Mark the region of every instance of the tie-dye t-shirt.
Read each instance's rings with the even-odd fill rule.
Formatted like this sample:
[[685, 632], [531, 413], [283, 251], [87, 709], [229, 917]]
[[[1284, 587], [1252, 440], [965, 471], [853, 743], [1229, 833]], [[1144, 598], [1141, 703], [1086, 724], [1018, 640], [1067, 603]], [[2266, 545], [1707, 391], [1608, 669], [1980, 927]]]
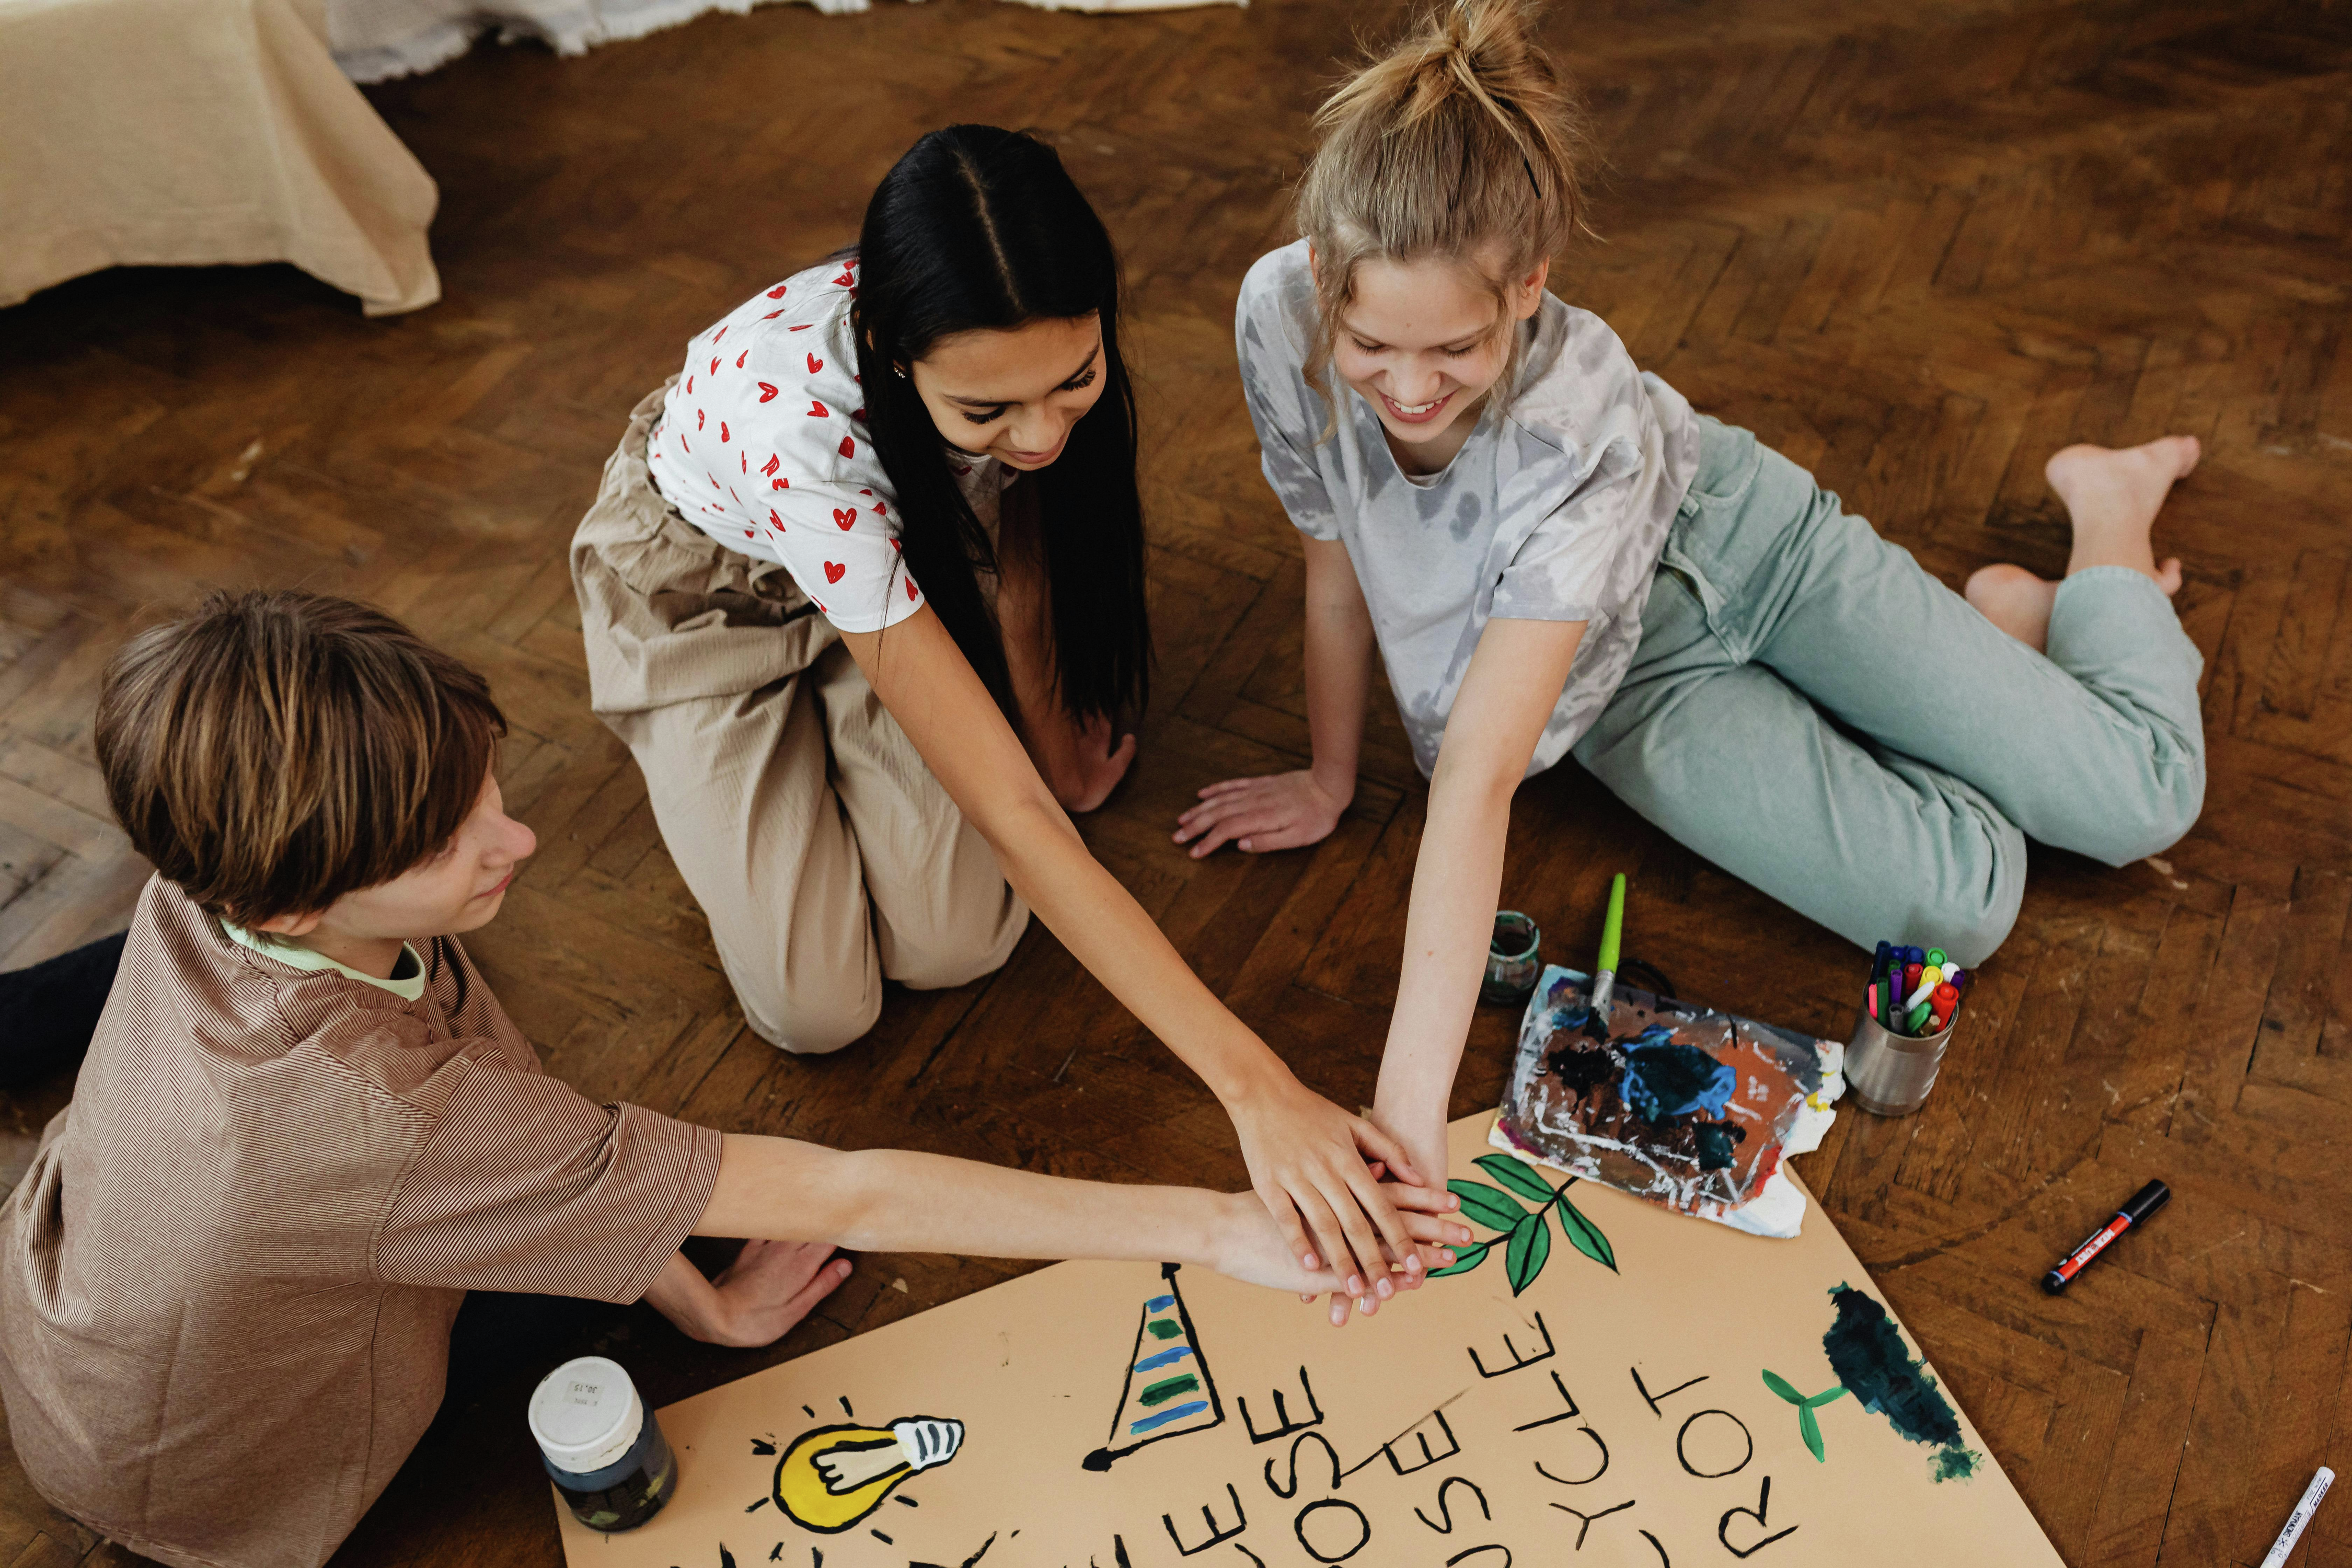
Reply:
[[1657, 377], [1638, 373], [1624, 345], [1601, 319], [1547, 294], [1524, 332], [1516, 391], [1507, 401], [1489, 395], [1464, 447], [1443, 472], [1409, 478], [1397, 466], [1374, 408], [1334, 375], [1325, 377], [1340, 404], [1335, 434], [1323, 438], [1329, 407], [1302, 374], [1317, 311], [1304, 240], [1262, 257], [1244, 279], [1236, 312], [1237, 346], [1247, 404], [1261, 444], [1263, 471], [1297, 528], [1312, 538], [1343, 542], [1365, 594], [1387, 674], [1423, 774], [1433, 773], [1447, 718], [1486, 622], [1498, 618], [1588, 622], [1566, 686], [1530, 761], [1529, 774], [1553, 766], [1590, 728], [1631, 665], [1654, 573], [1697, 463], [1697, 422], [1687, 402]]

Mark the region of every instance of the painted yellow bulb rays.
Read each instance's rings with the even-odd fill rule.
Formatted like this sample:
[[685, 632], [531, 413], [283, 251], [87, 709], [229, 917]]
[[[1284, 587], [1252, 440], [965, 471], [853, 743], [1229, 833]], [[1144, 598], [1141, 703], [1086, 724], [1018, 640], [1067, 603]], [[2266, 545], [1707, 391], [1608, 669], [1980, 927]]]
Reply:
[[961, 1448], [964, 1436], [963, 1423], [950, 1419], [915, 1415], [892, 1422], [886, 1429], [846, 1424], [815, 1428], [796, 1438], [779, 1460], [774, 1483], [775, 1501], [785, 1515], [806, 1529], [829, 1534], [847, 1530], [877, 1509], [898, 1485], [915, 1473], [950, 1462]]

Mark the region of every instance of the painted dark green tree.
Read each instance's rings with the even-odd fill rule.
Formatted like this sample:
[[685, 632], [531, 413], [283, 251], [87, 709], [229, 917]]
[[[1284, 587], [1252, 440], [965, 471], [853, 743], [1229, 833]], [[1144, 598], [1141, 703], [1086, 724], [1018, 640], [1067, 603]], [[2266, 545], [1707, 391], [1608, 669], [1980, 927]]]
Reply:
[[1570, 1176], [1555, 1187], [1525, 1163], [1499, 1153], [1482, 1156], [1474, 1163], [1500, 1184], [1500, 1188], [1465, 1180], [1449, 1180], [1448, 1188], [1460, 1198], [1462, 1218], [1498, 1234], [1455, 1249], [1456, 1261], [1430, 1274], [1433, 1278], [1460, 1274], [1478, 1267], [1498, 1244], [1503, 1247], [1505, 1272], [1517, 1296], [1536, 1279], [1550, 1256], [1552, 1242], [1548, 1218], [1556, 1214], [1562, 1235], [1574, 1248], [1615, 1272], [1617, 1268], [1608, 1237], [1565, 1195], [1579, 1178]]
[[1891, 1312], [1864, 1291], [1843, 1283], [1831, 1290], [1836, 1318], [1822, 1342], [1836, 1383], [1822, 1393], [1807, 1395], [1777, 1373], [1762, 1369], [1762, 1380], [1773, 1394], [1796, 1408], [1801, 1437], [1818, 1461], [1825, 1461], [1825, 1444], [1814, 1411], [1851, 1392], [1863, 1408], [1885, 1418], [1901, 1437], [1936, 1450], [1931, 1470], [1934, 1480], [1966, 1479], [1976, 1473], [1984, 1457], [1967, 1446], [1958, 1415], [1924, 1363], [1913, 1357]]

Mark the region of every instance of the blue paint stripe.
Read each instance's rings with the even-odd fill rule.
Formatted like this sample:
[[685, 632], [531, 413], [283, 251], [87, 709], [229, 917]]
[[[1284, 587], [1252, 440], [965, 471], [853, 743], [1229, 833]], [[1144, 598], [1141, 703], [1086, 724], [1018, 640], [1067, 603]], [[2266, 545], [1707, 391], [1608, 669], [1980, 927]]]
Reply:
[[1186, 1356], [1195, 1354], [1189, 1345], [1180, 1345], [1145, 1358], [1134, 1364], [1134, 1371], [1146, 1372], [1168, 1365]]
[[1136, 1421], [1130, 1425], [1130, 1435], [1139, 1435], [1149, 1432], [1167, 1424], [1206, 1411], [1208, 1407], [1206, 1401], [1193, 1401]]
[[1144, 1310], [1148, 1312], [1155, 1312], [1164, 1310], [1174, 1305], [1175, 1297], [1171, 1294], [1149, 1299], [1144, 1305]]

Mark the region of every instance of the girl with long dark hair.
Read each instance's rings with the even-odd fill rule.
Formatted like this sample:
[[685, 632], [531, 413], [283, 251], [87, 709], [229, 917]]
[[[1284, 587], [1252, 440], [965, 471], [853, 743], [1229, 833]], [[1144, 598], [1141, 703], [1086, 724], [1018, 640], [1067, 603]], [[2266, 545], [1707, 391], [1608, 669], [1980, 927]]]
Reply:
[[1387, 1132], [1313, 1093], [1198, 980], [1132, 897], [1092, 858], [1065, 814], [1098, 805], [1130, 763], [1150, 665], [1133, 399], [1119, 347], [1119, 272], [1108, 235], [1051, 149], [1020, 132], [961, 125], [925, 135], [889, 172], [869, 203], [856, 249], [762, 290], [693, 341], [679, 375], [640, 404], [572, 549], [596, 710], [633, 750], [671, 857], [710, 919], [715, 944], [753, 1029], [788, 1051], [836, 1050], [872, 1026], [885, 975], [916, 988], [960, 984], [1003, 963], [1034, 910], [1088, 969], [1208, 1083], [1233, 1117], [1254, 1185], [1302, 1255], [1332, 1258], [1364, 1311], [1422, 1274], [1395, 1208], [1447, 1209], [1442, 1170], [1416, 1170]]

